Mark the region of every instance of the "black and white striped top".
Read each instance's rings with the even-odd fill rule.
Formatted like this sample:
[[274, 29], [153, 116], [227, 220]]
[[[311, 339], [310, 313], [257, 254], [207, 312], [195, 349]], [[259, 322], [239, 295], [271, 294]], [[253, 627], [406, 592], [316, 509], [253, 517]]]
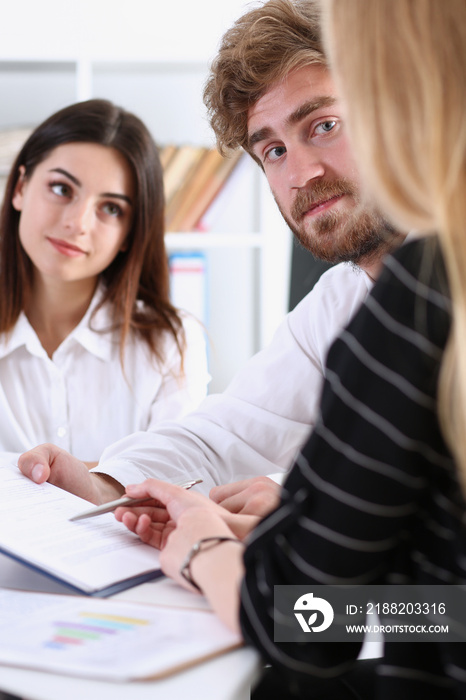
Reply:
[[[245, 638], [257, 647], [270, 663], [305, 685], [315, 677], [341, 674], [358, 655], [360, 644], [273, 644], [273, 587], [277, 584], [378, 584], [382, 583], [427, 584], [466, 583], [466, 539], [463, 524], [465, 508], [452, 459], [441, 434], [437, 413], [437, 388], [440, 365], [449, 331], [451, 318], [443, 263], [435, 240], [409, 242], [388, 259], [382, 275], [360, 311], [329, 350], [320, 419], [286, 481], [280, 506], [258, 526], [245, 553], [246, 575], [242, 591], [241, 621]], [[466, 698], [466, 644], [400, 643], [387, 644], [378, 668], [377, 698]]]

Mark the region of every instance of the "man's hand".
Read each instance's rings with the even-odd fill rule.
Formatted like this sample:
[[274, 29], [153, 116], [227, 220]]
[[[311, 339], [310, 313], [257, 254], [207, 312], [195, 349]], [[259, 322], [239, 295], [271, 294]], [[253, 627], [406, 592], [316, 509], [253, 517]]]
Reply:
[[124, 492], [123, 486], [106, 475], [90, 474], [86, 464], [62, 449], [52, 444], [43, 444], [21, 455], [18, 461], [18, 466], [23, 474], [38, 484], [48, 481], [57, 486], [97, 505], [118, 497]]
[[268, 477], [255, 477], [250, 479], [240, 481], [225, 485], [212, 488], [209, 495], [213, 501], [232, 513], [255, 516], [259, 518], [263, 518], [279, 504], [281, 487]]

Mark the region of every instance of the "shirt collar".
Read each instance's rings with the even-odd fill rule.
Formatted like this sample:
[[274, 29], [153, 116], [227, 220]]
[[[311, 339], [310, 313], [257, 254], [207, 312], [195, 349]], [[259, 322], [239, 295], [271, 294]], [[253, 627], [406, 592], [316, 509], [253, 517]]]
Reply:
[[119, 351], [119, 332], [114, 330], [110, 331], [113, 321], [110, 311], [110, 304], [105, 304], [92, 316], [95, 309], [102, 299], [104, 292], [103, 286], [99, 286], [96, 291], [86, 313], [81, 321], [78, 325], [63, 342], [57, 352], [62, 348], [65, 349], [68, 343], [75, 341], [82, 345], [87, 351], [106, 361], [110, 361]]
[[[77, 342], [89, 352], [105, 361], [110, 361], [119, 351], [119, 335], [118, 331], [100, 332], [95, 331], [105, 331], [111, 327], [112, 321], [109, 305], [105, 304], [96, 313], [92, 319], [92, 329], [89, 325], [93, 311], [102, 299], [104, 291], [99, 285], [84, 316], [78, 325], [67, 337], [57, 349], [56, 353], [65, 352], [72, 342]], [[5, 357], [24, 345], [30, 353], [39, 357], [47, 357], [46, 353], [25, 314], [22, 311], [11, 333], [0, 339], [0, 358]]]
[[26, 346], [31, 353], [40, 357], [46, 357], [46, 353], [44, 349], [41, 345], [37, 336], [24, 313], [25, 312], [21, 312], [13, 329], [10, 333], [4, 334], [0, 340], [0, 358], [7, 356], [22, 346]]

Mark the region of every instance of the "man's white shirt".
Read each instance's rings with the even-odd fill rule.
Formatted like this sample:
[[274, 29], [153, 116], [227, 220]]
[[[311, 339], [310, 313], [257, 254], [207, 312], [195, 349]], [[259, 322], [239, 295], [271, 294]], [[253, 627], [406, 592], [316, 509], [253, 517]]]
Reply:
[[342, 328], [349, 322], [372, 286], [371, 280], [363, 271], [348, 264], [339, 264], [324, 273], [314, 288], [282, 322], [269, 346], [254, 356], [236, 376], [222, 394], [208, 396], [197, 409], [178, 421], [167, 421], [148, 431], [135, 433], [108, 447], [94, 471], [108, 474], [124, 485], [139, 482], [146, 478], [158, 478], [172, 482], [194, 477], [204, 479], [200, 489], [207, 494], [212, 486], [257, 476], [286, 471], [291, 465], [295, 454], [306, 440], [315, 420], [319, 402], [326, 357], [329, 347]]

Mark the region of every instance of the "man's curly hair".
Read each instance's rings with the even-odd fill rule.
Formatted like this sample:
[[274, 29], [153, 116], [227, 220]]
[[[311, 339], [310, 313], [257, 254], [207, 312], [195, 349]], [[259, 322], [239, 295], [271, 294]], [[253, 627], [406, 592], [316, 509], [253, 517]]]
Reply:
[[218, 54], [213, 63], [204, 91], [204, 102], [207, 108], [211, 125], [216, 135], [218, 150], [224, 154], [230, 149], [241, 147], [249, 152], [247, 123], [248, 111], [267, 91], [270, 87], [293, 70], [311, 64], [326, 64], [321, 42], [317, 6], [313, 0], [270, 0], [244, 14], [227, 32], [222, 39]]

